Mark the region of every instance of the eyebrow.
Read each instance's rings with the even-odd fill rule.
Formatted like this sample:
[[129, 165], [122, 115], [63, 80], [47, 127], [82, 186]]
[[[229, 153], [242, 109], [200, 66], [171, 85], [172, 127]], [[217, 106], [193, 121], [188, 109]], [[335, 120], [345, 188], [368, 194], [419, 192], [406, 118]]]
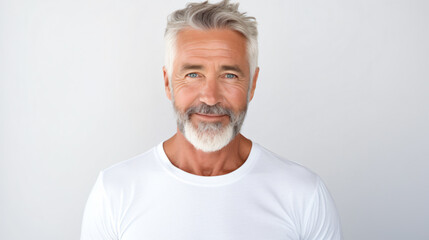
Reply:
[[183, 72], [183, 71], [192, 70], [200, 70], [205, 68], [201, 65], [190, 64], [186, 64], [182, 66], [180, 71]]
[[[238, 65], [222, 65], [221, 68], [222, 71], [234, 71], [242, 75], [244, 75], [242, 70], [241, 69]], [[189, 70], [200, 70], [204, 69], [203, 65], [193, 64], [184, 64], [181, 68], [180, 70], [181, 72]]]
[[221, 70], [226, 71], [234, 71], [242, 75], [244, 75], [243, 72], [238, 65], [223, 65], [222, 67], [221, 65]]

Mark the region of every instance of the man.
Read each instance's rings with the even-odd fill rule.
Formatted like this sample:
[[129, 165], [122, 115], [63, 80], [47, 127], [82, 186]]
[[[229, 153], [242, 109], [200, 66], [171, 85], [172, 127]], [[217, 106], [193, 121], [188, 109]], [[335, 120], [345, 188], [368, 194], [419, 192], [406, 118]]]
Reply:
[[178, 131], [174, 136], [145, 153], [115, 165], [101, 172], [88, 200], [83, 221], [81, 239], [118, 239], [129, 240], [144, 239], [177, 240], [204, 239], [269, 240], [314, 239], [341, 239], [340, 223], [332, 199], [319, 177], [302, 166], [284, 159], [239, 134], [247, 109], [247, 105], [253, 98], [259, 71], [257, 64], [257, 32], [255, 19], [237, 11], [239, 4], [230, 4], [227, 0], [217, 4], [201, 3], [188, 4], [186, 8], [170, 14], [165, 34], [166, 48], [166, 64], [163, 69], [166, 94], [173, 104], [177, 117]]

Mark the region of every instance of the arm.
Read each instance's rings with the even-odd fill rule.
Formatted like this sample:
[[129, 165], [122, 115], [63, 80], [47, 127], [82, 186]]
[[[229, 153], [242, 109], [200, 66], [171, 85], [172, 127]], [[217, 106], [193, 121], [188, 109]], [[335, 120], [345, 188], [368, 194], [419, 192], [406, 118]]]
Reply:
[[115, 227], [113, 214], [113, 210], [110, 204], [110, 202], [106, 194], [103, 183], [103, 172], [101, 172], [98, 177], [96, 182], [92, 189], [85, 208], [82, 224], [81, 233], [81, 240], [112, 240], [117, 239], [115, 232]]
[[308, 240], [342, 240], [342, 235], [340, 221], [334, 202], [331, 196], [326, 187], [320, 178], [318, 178], [316, 188], [311, 200], [305, 210], [302, 223], [301, 239]]

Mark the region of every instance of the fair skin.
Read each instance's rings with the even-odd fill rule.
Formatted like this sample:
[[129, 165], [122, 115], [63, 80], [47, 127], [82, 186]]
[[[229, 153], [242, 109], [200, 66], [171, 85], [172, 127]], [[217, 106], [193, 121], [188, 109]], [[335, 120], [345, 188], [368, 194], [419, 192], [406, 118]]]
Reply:
[[[257, 80], [259, 68], [255, 70], [252, 86], [250, 84], [249, 64], [246, 54], [246, 40], [244, 36], [233, 30], [223, 29], [207, 30], [203, 31], [189, 28], [179, 32], [177, 36], [177, 49], [171, 75], [171, 85], [167, 70], [163, 68], [165, 91], [168, 98], [172, 101], [171, 89], [172, 87], [176, 108], [183, 112], [190, 107], [204, 103], [208, 105], [213, 105], [217, 104], [230, 109], [237, 113], [243, 110], [247, 103], [247, 95], [250, 87], [249, 102], [253, 97]], [[211, 176], [222, 175], [233, 171], [240, 167], [246, 160], [250, 152], [252, 145], [250, 140], [239, 134], [225, 147], [215, 152], [204, 152], [193, 147], [178, 129], [174, 136], [164, 142], [163, 146], [167, 156], [173, 165], [189, 173], [204, 176]], [[193, 125], [197, 126], [199, 122], [221, 122], [224, 127], [230, 122], [228, 115], [198, 114], [193, 114], [189, 117]]]

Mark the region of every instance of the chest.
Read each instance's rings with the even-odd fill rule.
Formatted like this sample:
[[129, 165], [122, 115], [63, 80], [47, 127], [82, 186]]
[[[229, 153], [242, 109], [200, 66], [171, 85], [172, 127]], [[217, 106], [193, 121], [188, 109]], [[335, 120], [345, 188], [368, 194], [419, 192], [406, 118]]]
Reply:
[[298, 239], [294, 222], [292, 215], [276, 197], [262, 190], [249, 188], [243, 189], [230, 189], [214, 188], [194, 189], [175, 187], [177, 188], [153, 191], [149, 193], [137, 195], [129, 205], [125, 208], [120, 217], [119, 230], [122, 240], [148, 239], [163, 240], [216, 239], [235, 239], [258, 240], [262, 239], [281, 240]]

